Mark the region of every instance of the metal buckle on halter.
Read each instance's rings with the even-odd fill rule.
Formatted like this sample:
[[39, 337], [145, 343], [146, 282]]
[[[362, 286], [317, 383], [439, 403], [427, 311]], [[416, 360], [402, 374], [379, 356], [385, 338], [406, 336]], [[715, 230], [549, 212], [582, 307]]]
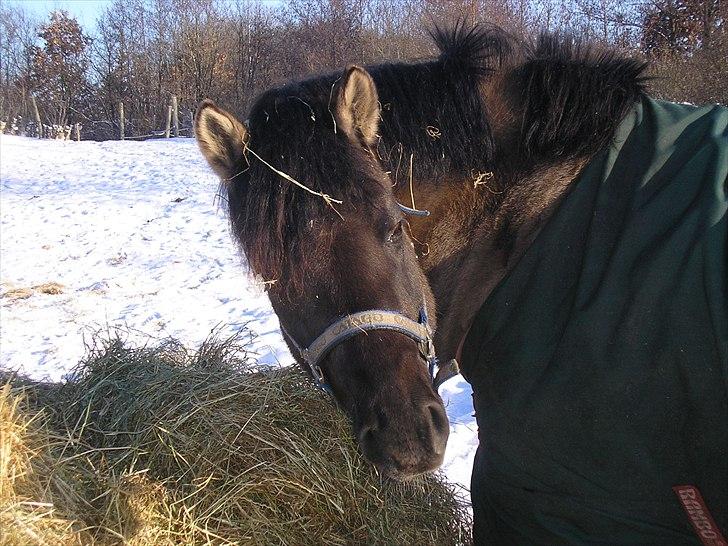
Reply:
[[309, 366], [313, 377], [316, 383], [320, 385], [327, 385], [324, 380], [324, 376], [321, 367], [317, 364], [312, 364]]
[[437, 365], [437, 359], [432, 338], [429, 336], [419, 344], [420, 354], [425, 361], [431, 381], [434, 382], [435, 374], [435, 368]]
[[434, 343], [431, 337], [429, 337], [419, 343], [420, 352], [421, 356], [427, 360], [431, 359], [435, 354]]
[[298, 351], [304, 363], [308, 365], [310, 371], [316, 385], [326, 390], [326, 387], [328, 387], [324, 381], [324, 375], [322, 369], [318, 363], [313, 363], [310, 358], [310, 353], [307, 347]]

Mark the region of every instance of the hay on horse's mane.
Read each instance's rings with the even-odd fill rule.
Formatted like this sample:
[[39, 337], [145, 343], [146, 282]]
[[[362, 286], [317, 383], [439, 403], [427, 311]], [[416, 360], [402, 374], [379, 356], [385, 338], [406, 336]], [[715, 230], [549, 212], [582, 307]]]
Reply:
[[[497, 165], [494, 136], [481, 85], [506, 65], [513, 69], [509, 108], [523, 112], [514, 127], [514, 147], [521, 167], [527, 169], [557, 160], [587, 155], [603, 148], [631, 104], [645, 91], [644, 62], [623, 58], [611, 49], [600, 49], [572, 37], [545, 33], [525, 43], [494, 26], [459, 23], [452, 27], [434, 28], [431, 33], [440, 56], [415, 63], [386, 63], [365, 67], [374, 81], [382, 110], [376, 154], [395, 187], [402, 187], [412, 178], [436, 186], [445, 178], [472, 179], [474, 173], [490, 173]], [[356, 151], [338, 132], [333, 109], [342, 72], [335, 72], [271, 89], [258, 96], [248, 115], [249, 149], [253, 151], [236, 176], [220, 187], [228, 207], [232, 230], [254, 271], [268, 281], [290, 283], [295, 292], [318, 259], [318, 250], [330, 248], [330, 223], [340, 219], [321, 194], [351, 204], [371, 204], [379, 195], [370, 189], [378, 167]], [[305, 186], [314, 196], [279, 176], [271, 166]], [[500, 195], [504, 187], [495, 187], [495, 195]], [[413, 158], [409, 174], [405, 165]]]
[[96, 346], [66, 384], [43, 384], [12, 377], [0, 391], [0, 524], [2, 544], [157, 544], [228, 543], [251, 544], [466, 544], [469, 539], [470, 516], [460, 495], [439, 476], [428, 476], [409, 483], [384, 482], [357, 452], [346, 417], [295, 368], [263, 369], [233, 340], [205, 342], [198, 352], [190, 353], [174, 342], [154, 348], [129, 349], [116, 338]]

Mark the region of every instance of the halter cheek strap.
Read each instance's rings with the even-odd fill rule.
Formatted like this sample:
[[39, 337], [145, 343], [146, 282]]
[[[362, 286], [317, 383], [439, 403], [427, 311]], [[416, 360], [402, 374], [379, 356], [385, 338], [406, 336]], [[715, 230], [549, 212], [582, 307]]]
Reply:
[[281, 329], [297, 352], [300, 359], [310, 370], [316, 385], [327, 392], [332, 393], [331, 388], [325, 380], [320, 364], [327, 354], [337, 346], [352, 337], [373, 330], [389, 330], [401, 333], [411, 338], [417, 343], [420, 353], [427, 365], [429, 374], [436, 389], [442, 383], [458, 373], [457, 364], [454, 360], [449, 362], [447, 366], [440, 367], [435, 353], [431, 330], [429, 326], [426, 308], [423, 302], [419, 315], [419, 321], [416, 322], [397, 312], [382, 310], [368, 310], [345, 316], [331, 325], [306, 348], [302, 348], [288, 332], [281, 325]]

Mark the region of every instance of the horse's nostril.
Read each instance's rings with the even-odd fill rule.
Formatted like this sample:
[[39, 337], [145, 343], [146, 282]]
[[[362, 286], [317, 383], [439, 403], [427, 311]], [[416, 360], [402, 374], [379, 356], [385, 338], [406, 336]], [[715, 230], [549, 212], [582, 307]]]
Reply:
[[426, 414], [429, 418], [431, 429], [431, 443], [434, 454], [443, 455], [449, 434], [449, 422], [444, 408], [441, 404], [432, 402], [426, 405]]
[[386, 414], [382, 412], [378, 412], [377, 415], [377, 424], [378, 424], [377, 428], [382, 429], [382, 430], [387, 428], [389, 421], [389, 420]]
[[375, 437], [373, 429], [370, 427], [366, 427], [360, 434], [360, 443], [364, 445], [369, 444], [375, 441]]
[[433, 425], [436, 430], [449, 429], [449, 423], [444, 409], [441, 404], [431, 403], [427, 405], [431, 419]]
[[358, 435], [359, 442], [365, 455], [370, 455], [379, 451], [377, 447], [381, 439], [381, 432], [377, 425], [370, 425], [362, 428]]
[[431, 404], [428, 407], [433, 424], [438, 429], [441, 425], [441, 416], [436, 406]]

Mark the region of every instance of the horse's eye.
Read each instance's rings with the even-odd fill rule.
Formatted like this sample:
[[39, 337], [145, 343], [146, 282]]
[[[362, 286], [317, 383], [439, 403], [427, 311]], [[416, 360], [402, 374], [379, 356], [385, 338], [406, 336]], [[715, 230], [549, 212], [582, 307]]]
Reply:
[[401, 241], [403, 230], [403, 222], [401, 219], [390, 232], [387, 238], [387, 243], [395, 243]]

